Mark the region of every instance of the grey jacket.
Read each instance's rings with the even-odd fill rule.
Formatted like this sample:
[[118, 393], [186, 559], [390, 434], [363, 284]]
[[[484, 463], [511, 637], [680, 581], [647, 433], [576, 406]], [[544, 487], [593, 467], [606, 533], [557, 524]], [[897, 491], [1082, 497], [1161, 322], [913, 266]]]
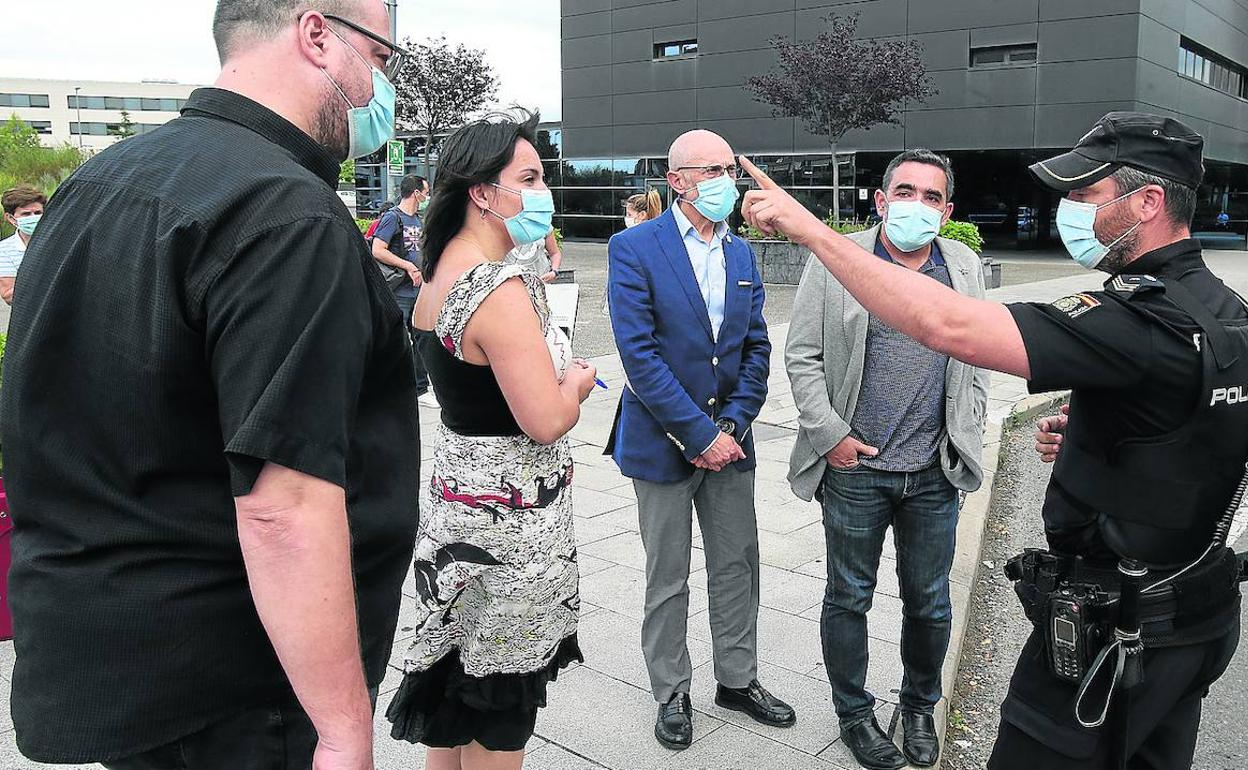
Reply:
[[[785, 352], [786, 367], [799, 415], [799, 429], [791, 457], [788, 478], [794, 494], [805, 500], [813, 499], [827, 466], [825, 456], [848, 434], [862, 383], [869, 314], [812, 254], [797, 290]], [[947, 478], [959, 490], [974, 491], [982, 484], [982, 429], [990, 372], [950, 359], [946, 372], [945, 429], [939, 444], [940, 463]], [[936, 238], [949, 270], [952, 288], [962, 294], [983, 299], [985, 289], [980, 260], [972, 250], [958, 241]], [[879, 226], [847, 236], [866, 250], [874, 250], [879, 233]]]

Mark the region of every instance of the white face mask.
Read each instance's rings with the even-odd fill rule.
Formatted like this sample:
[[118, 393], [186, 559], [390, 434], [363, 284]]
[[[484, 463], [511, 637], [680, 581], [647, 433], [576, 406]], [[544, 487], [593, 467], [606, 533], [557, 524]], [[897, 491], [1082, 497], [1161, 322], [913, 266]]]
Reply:
[[629, 216], [625, 216], [624, 219], [625, 227], [630, 228], [638, 224], [637, 220], [633, 217]]

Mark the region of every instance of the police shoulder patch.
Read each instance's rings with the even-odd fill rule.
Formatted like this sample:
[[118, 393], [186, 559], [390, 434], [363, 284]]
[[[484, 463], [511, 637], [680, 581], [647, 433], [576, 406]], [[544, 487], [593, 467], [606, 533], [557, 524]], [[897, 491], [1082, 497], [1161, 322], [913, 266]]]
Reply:
[[1075, 319], [1092, 310], [1101, 306], [1100, 300], [1089, 294], [1081, 293], [1061, 298], [1051, 303], [1053, 307], [1070, 318]]
[[1165, 286], [1163, 281], [1150, 275], [1142, 274], [1122, 274], [1113, 277], [1106, 285], [1107, 290], [1114, 292], [1120, 295], [1131, 295], [1151, 290], [1164, 290]]

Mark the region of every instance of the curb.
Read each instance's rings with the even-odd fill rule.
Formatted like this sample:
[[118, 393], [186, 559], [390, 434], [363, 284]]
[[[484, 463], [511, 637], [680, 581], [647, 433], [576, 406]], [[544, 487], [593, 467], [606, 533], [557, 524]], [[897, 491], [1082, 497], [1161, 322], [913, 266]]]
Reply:
[[947, 741], [947, 722], [950, 699], [956, 683], [969, 616], [970, 600], [979, 575], [987, 515], [991, 507], [1003, 438], [1007, 432], [1052, 410], [1067, 399], [1068, 394], [1063, 392], [1030, 396], [1016, 403], [1003, 422], [985, 422], [983, 463], [984, 482], [980, 489], [966, 497], [959, 515], [957, 534], [958, 545], [950, 575], [950, 590], [953, 620], [949, 647], [942, 670], [942, 691], [944, 695], [935, 710], [936, 729], [942, 740], [942, 767]]

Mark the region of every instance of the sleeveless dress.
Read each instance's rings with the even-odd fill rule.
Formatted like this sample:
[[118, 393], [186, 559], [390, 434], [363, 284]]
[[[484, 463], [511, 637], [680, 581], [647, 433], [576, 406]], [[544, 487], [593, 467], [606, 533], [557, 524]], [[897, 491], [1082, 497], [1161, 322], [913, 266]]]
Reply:
[[561, 330], [550, 323], [543, 282], [518, 266], [487, 262], [466, 272], [453, 286], [432, 331], [418, 331], [418, 343], [442, 410], [442, 424], [438, 426], [413, 563], [418, 597], [417, 632], [405, 656], [405, 676], [387, 712], [394, 738], [446, 749], [476, 741], [491, 751], [521, 750], [532, 734], [538, 708], [546, 704], [546, 686], [565, 665], [583, 660], [575, 635], [579, 610], [578, 572], [570, 491], [574, 465], [566, 436], [546, 447], [521, 432], [505, 401], [491, 368], [463, 361], [462, 336], [469, 319], [487, 296], [510, 278], [519, 277], [525, 284], [544, 331], [556, 373], [561, 380], [571, 362], [570, 344]]

